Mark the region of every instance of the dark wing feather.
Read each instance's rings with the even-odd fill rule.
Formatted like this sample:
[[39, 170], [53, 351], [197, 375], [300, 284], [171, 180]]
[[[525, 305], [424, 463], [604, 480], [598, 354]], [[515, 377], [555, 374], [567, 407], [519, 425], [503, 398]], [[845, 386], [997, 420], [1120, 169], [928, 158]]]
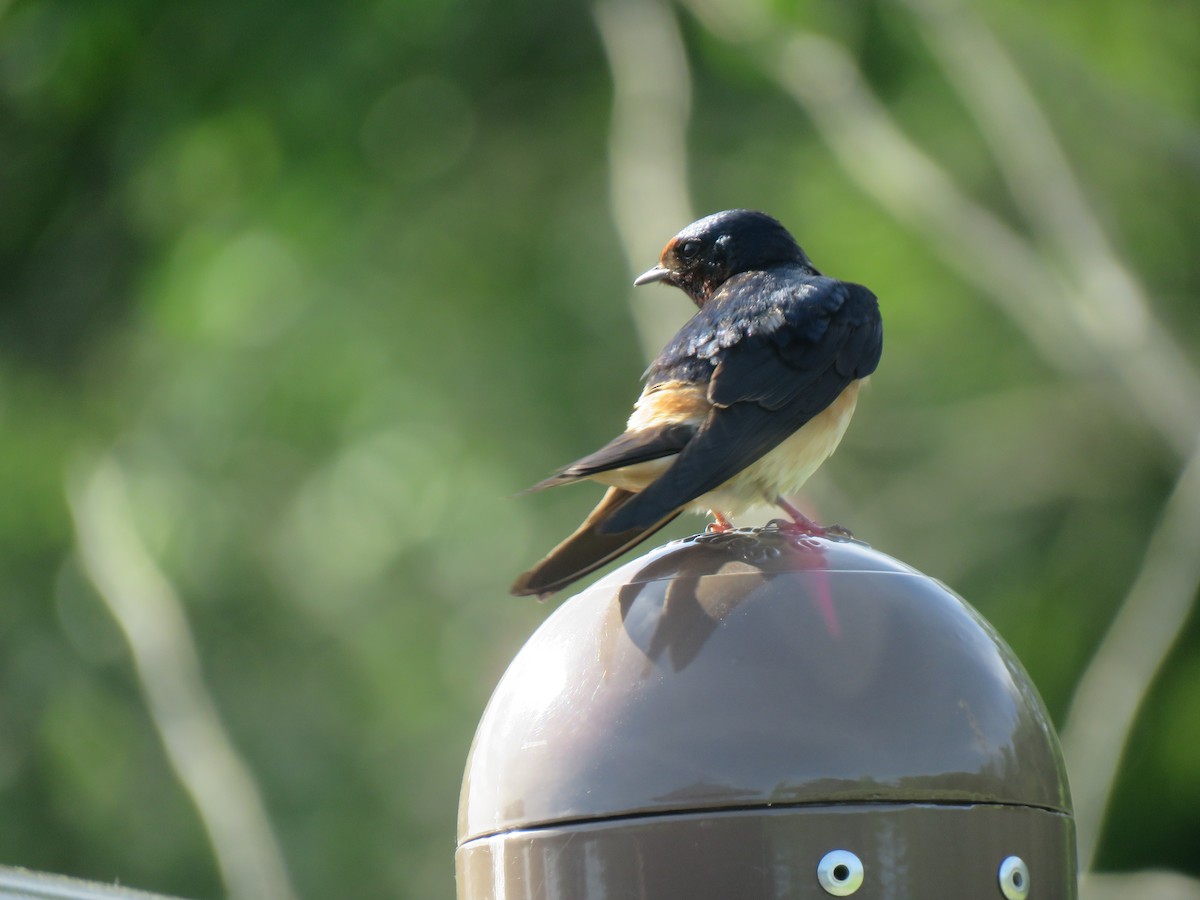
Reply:
[[[774, 293], [776, 308], [782, 306], [782, 322], [766, 329], [753, 323], [746, 326], [747, 336], [723, 352], [708, 389], [711, 402], [726, 406], [749, 401], [771, 408], [783, 408], [805, 398], [813, 385], [832, 371], [846, 384], [871, 374], [879, 362], [882, 345], [882, 328], [876, 297], [862, 286], [826, 278], [807, 279], [785, 304]], [[823, 405], [813, 410], [812, 416], [823, 409]], [[837, 391], [826, 402], [826, 406], [841, 390]]]
[[717, 487], [766, 454], [829, 405], [853, 380], [871, 374], [879, 360], [882, 336], [877, 301], [867, 288], [817, 276], [793, 276], [788, 280], [768, 271], [730, 282], [709, 301], [715, 308], [701, 310], [676, 338], [651, 369], [651, 377], [677, 377], [678, 371], [693, 369], [699, 359], [714, 364], [708, 394], [714, 406], [703, 425], [663, 475], [616, 511], [602, 527], [615, 533], [646, 525]]
[[672, 455], [683, 449], [696, 432], [696, 426], [683, 424], [667, 424], [623, 433], [598, 450], [570, 464], [548, 478], [526, 490], [532, 492], [579, 480], [603, 472]]
[[610, 533], [601, 528], [613, 511], [617, 510], [634, 495], [628, 491], [612, 486], [600, 503], [574, 533], [557, 546], [541, 561], [518, 578], [511, 589], [511, 593], [518, 596], [531, 595], [546, 597], [607, 563], [655, 533], [678, 515], [678, 510], [670, 513], [651, 525]]

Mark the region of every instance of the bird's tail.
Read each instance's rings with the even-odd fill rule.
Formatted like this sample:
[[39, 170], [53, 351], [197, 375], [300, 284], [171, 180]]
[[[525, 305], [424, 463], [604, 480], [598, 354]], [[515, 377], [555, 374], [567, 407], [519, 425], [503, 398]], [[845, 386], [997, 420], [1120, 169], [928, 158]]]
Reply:
[[648, 527], [640, 527], [613, 534], [604, 533], [600, 528], [611, 515], [633, 496], [633, 492], [612, 486], [597, 506], [576, 531], [557, 546], [542, 560], [518, 578], [510, 590], [512, 594], [520, 596], [537, 594], [541, 599], [548, 596], [604, 565], [658, 531], [677, 516], [681, 510], [676, 510]]

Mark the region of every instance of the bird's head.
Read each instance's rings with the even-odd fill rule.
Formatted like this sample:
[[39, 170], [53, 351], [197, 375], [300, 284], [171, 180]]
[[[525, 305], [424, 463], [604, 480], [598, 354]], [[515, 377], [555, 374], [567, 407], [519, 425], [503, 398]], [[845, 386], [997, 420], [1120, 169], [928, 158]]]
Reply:
[[742, 272], [758, 270], [782, 263], [798, 263], [812, 269], [811, 262], [787, 230], [775, 219], [758, 211], [738, 209], [713, 214], [690, 224], [669, 241], [662, 253], [659, 264], [635, 279], [634, 285], [662, 282], [683, 289], [699, 307], [730, 277]]

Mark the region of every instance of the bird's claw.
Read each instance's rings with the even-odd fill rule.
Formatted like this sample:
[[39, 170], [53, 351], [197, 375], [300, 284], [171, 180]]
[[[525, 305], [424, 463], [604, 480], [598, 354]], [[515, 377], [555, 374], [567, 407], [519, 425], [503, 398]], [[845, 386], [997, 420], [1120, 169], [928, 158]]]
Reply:
[[735, 526], [730, 519], [720, 512], [716, 510], [710, 510], [710, 514], [715, 520], [706, 526], [706, 533], [723, 534], [735, 530]]

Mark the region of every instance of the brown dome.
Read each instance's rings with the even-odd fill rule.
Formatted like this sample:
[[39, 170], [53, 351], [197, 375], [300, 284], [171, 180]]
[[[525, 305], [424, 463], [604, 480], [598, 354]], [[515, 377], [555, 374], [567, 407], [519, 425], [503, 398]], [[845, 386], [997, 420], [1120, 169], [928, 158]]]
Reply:
[[[610, 879], [620, 870], [645, 881], [653, 861], [664, 884], [683, 884], [681, 873], [691, 871], [701, 887], [726, 873], [751, 896], [809, 896], [750, 886], [793, 867], [782, 859], [816, 852], [796, 845], [802, 834], [830, 834], [829, 822], [861, 822], [845, 834], [876, 854], [895, 853], [880, 834], [902, 835], [908, 823], [928, 838], [929, 872], [905, 863], [907, 886], [948, 887], [941, 855], [957, 839], [985, 851], [981, 863], [963, 849], [961, 859], [984, 867], [959, 884], [969, 892], [982, 876], [994, 892], [1000, 859], [1018, 851], [1064, 883], [1074, 872], [1068, 789], [1058, 744], [1043, 704], [1017, 658], [979, 614], [944, 585], [857, 541], [791, 535], [769, 527], [675, 541], [633, 561], [562, 604], [519, 652], [495, 690], [476, 733], [465, 773], [459, 816], [460, 897], [491, 896], [475, 888], [502, 875], [513, 897], [593, 896], [581, 889], [530, 888], [529, 869], [579, 879], [599, 858]], [[689, 851], [669, 865], [642, 852], [657, 836]], [[770, 845], [770, 863], [746, 863], [744, 849]], [[658, 890], [628, 896], [689, 896]], [[736, 849], [738, 865], [715, 862]]]

